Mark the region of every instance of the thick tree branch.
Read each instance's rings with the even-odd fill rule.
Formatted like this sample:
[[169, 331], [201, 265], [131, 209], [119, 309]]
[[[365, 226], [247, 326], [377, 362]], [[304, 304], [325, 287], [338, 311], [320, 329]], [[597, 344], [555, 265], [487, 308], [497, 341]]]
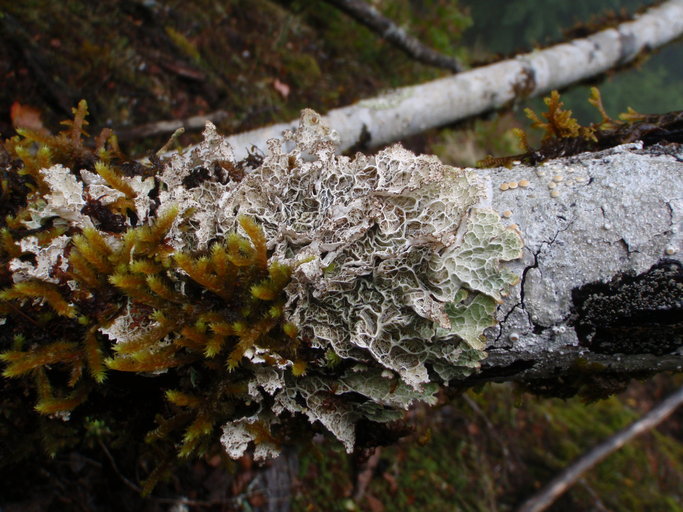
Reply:
[[628, 381], [628, 376], [641, 376], [667, 370], [679, 371], [683, 366], [683, 304], [681, 300], [683, 269], [681, 258], [683, 214], [683, 153], [679, 144], [642, 149], [638, 143], [551, 161], [537, 167], [520, 166], [479, 171], [491, 179], [491, 204], [521, 232], [525, 247], [523, 257], [509, 265], [521, 279], [497, 311], [498, 325], [487, 331], [489, 357], [482, 362], [482, 371], [469, 380], [516, 381], [569, 395], [584, 391], [600, 394], [598, 387], [604, 385], [606, 395]]
[[683, 402], [683, 387], [671, 395], [639, 420], [621, 430], [581, 457], [564, 470], [543, 489], [527, 501], [519, 508], [517, 512], [540, 512], [547, 509], [555, 500], [575, 483], [584, 473], [637, 436], [654, 428], [671, 415]]
[[[601, 74], [616, 66], [632, 61], [643, 51], [649, 51], [676, 39], [683, 34], [683, 0], [670, 0], [650, 9], [634, 20], [592, 35], [451, 76], [416, 86], [405, 87], [328, 112], [323, 121], [339, 132], [341, 149], [346, 150], [361, 141], [368, 147], [375, 147], [405, 138], [431, 128], [447, 124], [507, 105], [519, 98], [540, 95]], [[274, 125], [256, 130], [230, 136], [229, 140], [238, 158], [244, 158], [252, 144], [264, 150], [268, 139], [281, 137], [283, 130], [295, 128], [296, 122]]]
[[428, 65], [448, 69], [454, 72], [460, 72], [464, 69], [457, 59], [442, 54], [424, 45], [417, 39], [409, 35], [400, 27], [377, 11], [373, 6], [362, 0], [324, 0], [329, 4], [333, 5], [354, 19], [379, 35], [414, 59]]

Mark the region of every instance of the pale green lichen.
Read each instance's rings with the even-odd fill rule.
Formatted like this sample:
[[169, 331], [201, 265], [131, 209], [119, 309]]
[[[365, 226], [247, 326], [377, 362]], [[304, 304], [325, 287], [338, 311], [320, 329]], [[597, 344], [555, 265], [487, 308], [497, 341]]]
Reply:
[[306, 414], [311, 421], [319, 421], [351, 450], [355, 438], [354, 425], [361, 417], [382, 422], [397, 418], [414, 400], [431, 401], [436, 390], [434, 383], [464, 377], [475, 370], [484, 355], [483, 331], [495, 323], [495, 310], [507, 288], [519, 279], [501, 267], [502, 262], [521, 257], [522, 242], [516, 230], [504, 227], [495, 211], [477, 206], [487, 198], [486, 183], [473, 171], [445, 166], [433, 156], [417, 156], [396, 144], [372, 157], [357, 154], [354, 158], [335, 155], [334, 134], [324, 130], [316, 113], [305, 110], [298, 131], [286, 134], [284, 145], [273, 140], [262, 165], [218, 201], [229, 215], [245, 214], [258, 218], [264, 227], [274, 257], [303, 263], [294, 270], [287, 294], [286, 316], [298, 326], [304, 338], [326, 353], [325, 363], [333, 358], [355, 363], [347, 373], [328, 378], [314, 367], [301, 379], [272, 375], [278, 384], [260, 388], [284, 410]]

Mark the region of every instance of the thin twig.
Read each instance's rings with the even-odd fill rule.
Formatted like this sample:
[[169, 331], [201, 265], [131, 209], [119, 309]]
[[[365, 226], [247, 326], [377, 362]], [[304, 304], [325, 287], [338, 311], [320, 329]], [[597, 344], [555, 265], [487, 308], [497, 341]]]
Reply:
[[467, 404], [483, 421], [491, 436], [497, 441], [501, 448], [505, 460], [512, 471], [516, 469], [514, 461], [512, 460], [512, 456], [506, 444], [499, 434], [496, 428], [483, 411], [473, 399], [464, 393], [461, 396]]
[[585, 478], [581, 478], [577, 483], [592, 497], [593, 501], [592, 505], [595, 512], [609, 512], [596, 492], [585, 480]]
[[125, 141], [172, 133], [182, 128], [186, 131], [194, 131], [203, 129], [207, 121], [216, 124], [228, 118], [229, 114], [222, 109], [206, 115], [189, 117], [185, 119], [160, 121], [147, 124], [128, 129], [117, 130], [117, 136], [119, 140]]
[[[193, 500], [184, 497], [172, 498], [164, 498], [153, 496], [147, 496], [148, 499], [160, 503], [181, 504], [198, 507], [212, 507], [218, 505], [228, 504], [229, 501], [234, 501], [234, 499], [205, 501]], [[114, 472], [125, 485], [139, 495], [142, 495], [142, 488], [138, 486], [127, 478], [120, 472], [114, 459], [107, 447], [102, 441], [98, 439], [98, 443], [108, 460]]]
[[98, 439], [98, 443], [108, 460], [113, 470], [122, 482], [128, 487], [132, 490], [141, 495], [143, 490], [128, 479], [119, 471], [116, 463], [113, 457], [108, 449], [102, 440]]
[[381, 447], [376, 447], [366, 461], [361, 466], [356, 478], [355, 485], [355, 489], [353, 495], [353, 499], [355, 503], [359, 503], [365, 495], [368, 486], [373, 477], [379, 463], [381, 455]]
[[672, 414], [675, 409], [683, 403], [683, 386], [681, 388], [658, 405], [640, 419], [610, 437], [605, 441], [581, 457], [564, 470], [544, 488], [524, 503], [516, 512], [541, 512], [551, 505], [556, 499], [570, 487], [587, 471], [599, 462], [637, 436], [652, 429]]
[[457, 73], [463, 71], [463, 67], [457, 59], [438, 52], [426, 46], [417, 39], [408, 34], [391, 20], [385, 17], [371, 5], [362, 0], [324, 0], [328, 3], [336, 7], [386, 40], [416, 60], [432, 66], [448, 69]]

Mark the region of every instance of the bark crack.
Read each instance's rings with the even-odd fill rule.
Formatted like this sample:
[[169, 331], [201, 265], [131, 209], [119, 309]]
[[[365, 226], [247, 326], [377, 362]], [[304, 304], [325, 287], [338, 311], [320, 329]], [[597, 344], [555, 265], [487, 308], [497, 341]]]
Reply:
[[[526, 266], [522, 272], [520, 287], [520, 302], [513, 306], [500, 324], [504, 323], [517, 306], [521, 306], [522, 310], [526, 313], [529, 324], [535, 334], [540, 334], [544, 329], [548, 327], [537, 323], [533, 316], [528, 310], [525, 302], [527, 275], [530, 270], [537, 269], [542, 273], [539, 263], [539, 257], [546, 247], [551, 247], [561, 233], [567, 230], [571, 227], [573, 220], [569, 220], [565, 226], [557, 230], [549, 240], [545, 240], [541, 242], [538, 248], [534, 251], [528, 248], [533, 256], [533, 263]], [[502, 333], [502, 328], [496, 339], [497, 342]], [[561, 219], [566, 221], [566, 218]]]
[[510, 349], [514, 346], [511, 342], [504, 345], [499, 345], [498, 343], [501, 337], [503, 332], [502, 325], [506, 324], [508, 319], [513, 312], [519, 307], [526, 312], [526, 311], [521, 301], [513, 306], [505, 315], [503, 319], [500, 322], [498, 328], [498, 333], [492, 345], [497, 348], [503, 348]]

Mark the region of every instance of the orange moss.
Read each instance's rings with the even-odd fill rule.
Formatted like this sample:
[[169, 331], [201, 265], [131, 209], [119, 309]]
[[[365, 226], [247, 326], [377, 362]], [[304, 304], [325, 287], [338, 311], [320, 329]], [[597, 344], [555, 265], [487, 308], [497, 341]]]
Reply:
[[[245, 351], [257, 346], [263, 351], [261, 364], [284, 365], [290, 362], [304, 373], [306, 367], [303, 360], [292, 361], [298, 343], [296, 327], [286, 323], [282, 312], [285, 301], [284, 290], [291, 277], [291, 267], [269, 260], [266, 235], [255, 219], [243, 216], [237, 220], [246, 237], [233, 232], [204, 250], [175, 250], [167, 238], [176, 224], [182, 231], [190, 215], [175, 207], [161, 208], [143, 220], [135, 218], [135, 190], [120, 167], [120, 154], [116, 140], [106, 129], [93, 141], [85, 136], [87, 103], [81, 102], [63, 131], [56, 135], [24, 131], [3, 144], [12, 158], [23, 161], [6, 182], [0, 180], [3, 201], [9, 196], [16, 203], [0, 221], [0, 282], [5, 289], [0, 292], [0, 315], [9, 318], [0, 337], [0, 359], [4, 377], [24, 378], [37, 393], [36, 411], [45, 415], [68, 413], [80, 407], [78, 418], [102, 412], [102, 405], [113, 396], [132, 396], [136, 389], [110, 391], [115, 372], [138, 374], [163, 373], [173, 384], [173, 391], [158, 391], [159, 401], [166, 404], [157, 413], [157, 428], [148, 434], [146, 441], [160, 444], [159, 453], [175, 449], [181, 458], [199, 453], [218, 440], [216, 426], [243, 416], [255, 363], [242, 361]], [[62, 234], [71, 239], [60, 259], [68, 263], [67, 269], [54, 267], [50, 278], [59, 280], [58, 284], [39, 279], [14, 283], [9, 260], [26, 257], [20, 246], [36, 206], [41, 204], [49, 190], [39, 170], [59, 163], [75, 172], [85, 167], [101, 176], [110, 188], [124, 195], [108, 205], [84, 196], [89, 209], [79, 212], [90, 216], [95, 227], [56, 222], [30, 231], [42, 248]], [[144, 489], [148, 490], [168, 468], [170, 461], [162, 457]], [[157, 172], [164, 164], [160, 159], [147, 173]], [[227, 373], [224, 362], [233, 368], [242, 363], [241, 369]], [[148, 411], [131, 411], [132, 416]]]

